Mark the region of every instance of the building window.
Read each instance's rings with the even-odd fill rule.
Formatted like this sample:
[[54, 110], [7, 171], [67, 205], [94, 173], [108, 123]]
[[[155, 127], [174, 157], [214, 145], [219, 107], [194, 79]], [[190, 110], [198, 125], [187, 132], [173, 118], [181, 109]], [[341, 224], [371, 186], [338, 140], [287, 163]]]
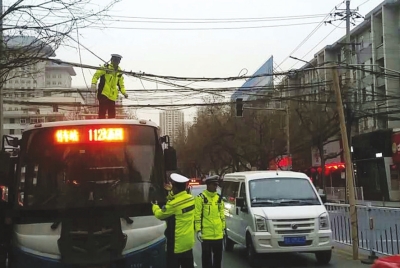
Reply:
[[361, 92], [362, 92], [362, 102], [365, 103], [367, 98], [366, 88], [363, 88]]
[[72, 93], [70, 92], [66, 93], [64, 93], [64, 97], [72, 97]]
[[10, 135], [14, 135], [15, 134], [15, 130], [14, 129], [10, 129], [9, 132]]
[[26, 119], [25, 118], [21, 118], [20, 120], [20, 124], [26, 124]]
[[44, 91], [43, 94], [44, 97], [48, 97], [52, 95], [50, 91]]
[[62, 78], [62, 75], [60, 74], [59, 73], [58, 78]]
[[13, 118], [10, 119], [10, 124], [14, 124], [15, 123], [15, 119]]
[[374, 100], [375, 98], [374, 99], [375, 93], [375, 89], [374, 84], [371, 84], [371, 95], [372, 95], [371, 99]]

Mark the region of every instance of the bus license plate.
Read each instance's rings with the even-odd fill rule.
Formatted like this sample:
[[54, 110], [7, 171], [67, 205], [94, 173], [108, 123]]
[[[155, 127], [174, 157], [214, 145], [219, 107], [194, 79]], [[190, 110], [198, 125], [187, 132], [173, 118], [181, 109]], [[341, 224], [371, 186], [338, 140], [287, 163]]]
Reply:
[[284, 237], [284, 244], [287, 245], [305, 245], [306, 241], [306, 237], [304, 236], [302, 237]]

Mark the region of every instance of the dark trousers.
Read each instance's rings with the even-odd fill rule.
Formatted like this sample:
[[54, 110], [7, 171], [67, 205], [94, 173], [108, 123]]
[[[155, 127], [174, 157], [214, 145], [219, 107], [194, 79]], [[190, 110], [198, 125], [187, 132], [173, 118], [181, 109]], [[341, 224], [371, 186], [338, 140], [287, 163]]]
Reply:
[[192, 248], [191, 250], [181, 253], [175, 253], [168, 256], [167, 257], [167, 267], [170, 268], [194, 268], [194, 264], [193, 253]]
[[98, 119], [104, 119], [106, 118], [106, 114], [108, 111], [108, 118], [115, 118], [116, 116], [115, 101], [113, 101], [109, 99], [105, 96], [101, 94], [100, 95], [98, 98], [99, 102], [99, 106]]
[[221, 239], [219, 240], [203, 240], [202, 245], [202, 268], [221, 268], [222, 258], [223, 244], [223, 240]]

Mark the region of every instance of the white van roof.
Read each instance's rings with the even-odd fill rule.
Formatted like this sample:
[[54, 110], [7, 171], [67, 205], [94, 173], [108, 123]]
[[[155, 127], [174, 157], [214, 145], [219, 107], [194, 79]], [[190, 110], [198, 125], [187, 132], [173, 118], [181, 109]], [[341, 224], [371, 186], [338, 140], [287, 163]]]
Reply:
[[244, 179], [251, 180], [256, 179], [275, 178], [294, 178], [309, 179], [309, 177], [305, 174], [300, 172], [288, 171], [272, 170], [268, 170], [266, 171], [248, 171], [225, 174], [224, 179], [224, 180], [235, 179]]

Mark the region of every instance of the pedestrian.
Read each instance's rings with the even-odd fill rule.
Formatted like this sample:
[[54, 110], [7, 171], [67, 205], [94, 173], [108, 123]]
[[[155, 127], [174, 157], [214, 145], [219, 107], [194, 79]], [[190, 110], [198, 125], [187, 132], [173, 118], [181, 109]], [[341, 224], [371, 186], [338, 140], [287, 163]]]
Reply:
[[168, 195], [168, 200], [165, 206], [161, 209], [157, 203], [157, 201], [152, 202], [152, 210], [156, 218], [162, 220], [166, 220], [167, 226], [165, 233], [167, 241], [167, 268], [194, 268], [193, 249], [192, 251], [195, 242], [194, 235], [194, 214], [195, 208], [194, 197], [187, 193], [186, 189], [189, 179], [179, 174], [174, 173], [170, 175], [171, 181], [171, 191], [173, 192]]
[[205, 181], [207, 188], [195, 198], [195, 229], [198, 239], [201, 243], [202, 249], [202, 268], [221, 268], [222, 261], [223, 241], [225, 233], [225, 226], [224, 203], [221, 195], [217, 193], [219, 178], [218, 174], [205, 179]]
[[129, 97], [126, 92], [124, 83], [124, 79], [121, 68], [119, 66], [122, 56], [117, 54], [112, 54], [111, 57], [110, 63], [106, 63], [102, 68], [97, 70], [93, 76], [91, 88], [94, 92], [96, 89], [98, 80], [100, 80], [97, 90], [97, 98], [99, 102], [99, 106], [98, 119], [106, 119], [106, 113], [108, 113], [108, 118], [115, 118], [116, 114], [115, 103], [118, 97], [118, 90], [127, 98]]

